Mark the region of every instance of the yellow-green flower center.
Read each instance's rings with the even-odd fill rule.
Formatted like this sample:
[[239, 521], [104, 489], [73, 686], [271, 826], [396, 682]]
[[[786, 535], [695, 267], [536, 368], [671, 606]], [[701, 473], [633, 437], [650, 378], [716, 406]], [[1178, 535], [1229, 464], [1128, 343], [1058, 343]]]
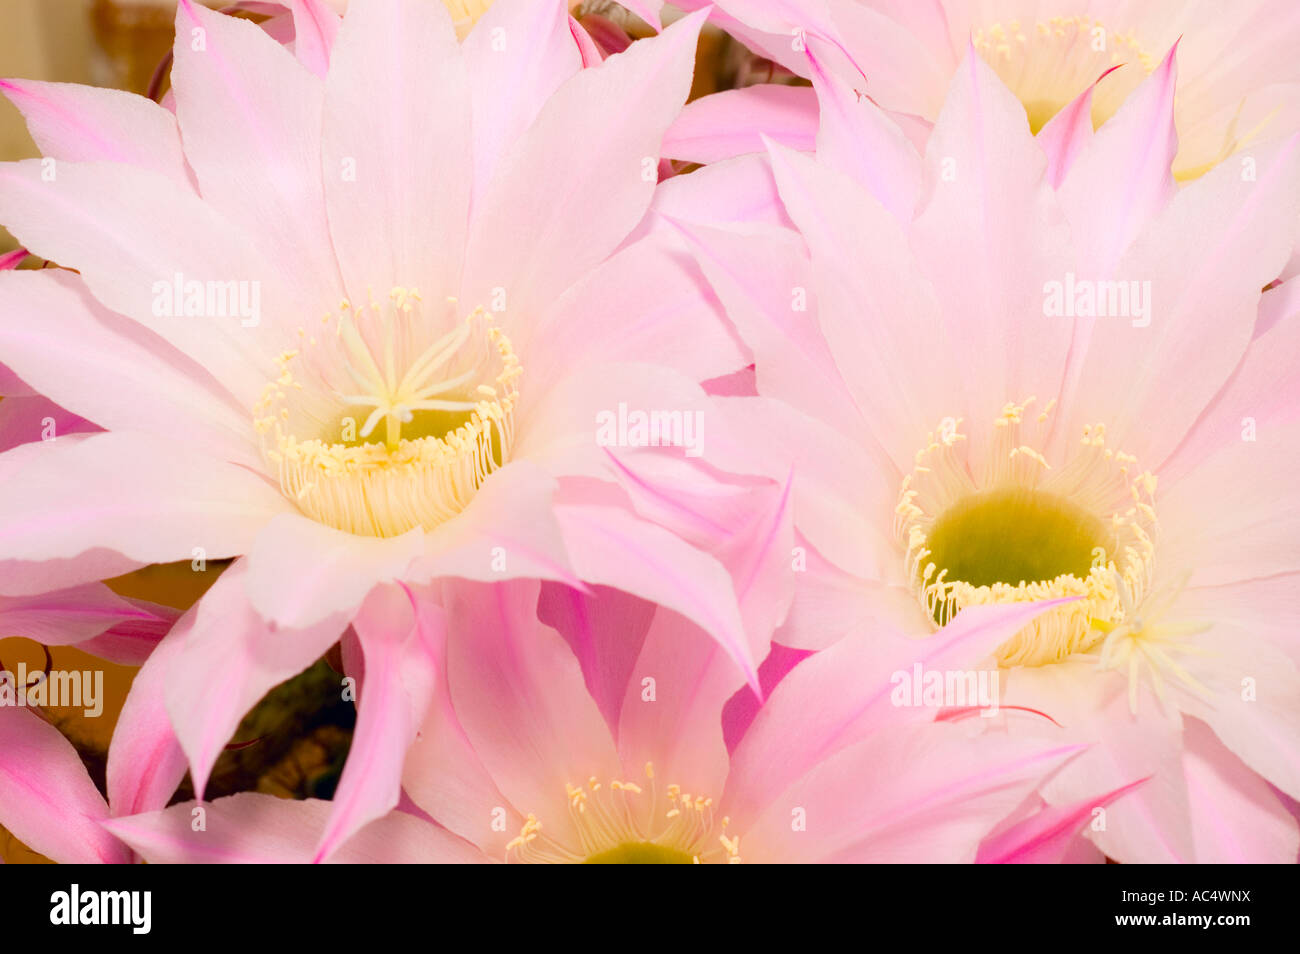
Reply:
[[583, 863], [590, 864], [693, 864], [695, 859], [685, 852], [669, 847], [643, 842], [629, 842], [588, 857]]
[[1087, 576], [1098, 549], [1105, 550], [1104, 527], [1099, 519], [1061, 496], [1012, 485], [975, 494], [958, 501], [936, 519], [929, 533], [930, 559], [952, 579], [962, 580], [974, 586], [1046, 582], [1063, 575]]
[[454, 300], [426, 305], [416, 289], [393, 288], [386, 301], [372, 301], [363, 309], [342, 301], [338, 317], [327, 315], [318, 331], [298, 330], [304, 346], [279, 356], [280, 375], [268, 384], [253, 414], [267, 461], [278, 473], [282, 489], [310, 518], [356, 535], [391, 537], [415, 528], [432, 529], [462, 511], [487, 477], [509, 459], [520, 367], [510, 343], [481, 308], [458, 320]]
[[670, 784], [660, 793], [652, 763], [645, 764], [645, 788], [630, 781], [614, 780], [604, 784], [592, 776], [585, 786], [567, 785], [568, 819], [550, 819], [546, 825], [534, 814], [529, 813], [518, 835], [506, 845], [507, 860], [527, 863], [654, 864], [688, 864], [716, 860], [739, 864], [740, 837], [727, 837], [728, 818], [715, 816], [712, 797], [684, 793], [679, 785]]
[[905, 568], [921, 606], [939, 627], [971, 605], [1078, 598], [1044, 614], [998, 649], [996, 656], [1000, 666], [1042, 665], [1094, 650], [1126, 617], [1126, 606], [1138, 604], [1151, 581], [1155, 550], [1154, 476], [1136, 470], [1134, 458], [1106, 447], [1103, 426], [1089, 427], [1062, 467], [1055, 469], [1034, 445], [1043, 443], [1051, 405], [1029, 425], [1024, 419], [1032, 398], [1022, 404], [1007, 404], [994, 423], [987, 465], [981, 474], [973, 474], [963, 452], [966, 442], [958, 420], [949, 420], [916, 456], [916, 467], [904, 480], [896, 509], [896, 531], [905, 548]]

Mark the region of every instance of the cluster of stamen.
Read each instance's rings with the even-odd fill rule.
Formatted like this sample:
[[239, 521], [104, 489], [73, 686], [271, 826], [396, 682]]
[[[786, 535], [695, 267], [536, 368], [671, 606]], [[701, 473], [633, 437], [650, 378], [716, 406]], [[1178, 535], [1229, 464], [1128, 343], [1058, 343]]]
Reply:
[[972, 31], [973, 46], [1024, 104], [1035, 134], [1052, 116], [1100, 78], [1105, 69], [1126, 62], [1140, 68], [1110, 78], [1093, 93], [1093, 125], [1100, 125], [1114, 112], [1130, 91], [1158, 65], [1154, 56], [1142, 46], [1133, 30], [1123, 33], [1109, 30], [1100, 20], [1086, 16], [1057, 16], [1029, 25], [1017, 20], [998, 22]]
[[705, 863], [713, 860], [740, 863], [740, 838], [727, 836], [728, 817], [716, 818], [711, 797], [686, 793], [676, 784], [667, 786], [662, 796], [658, 794], [653, 764], [645, 764], [647, 790], [630, 781], [611, 780], [606, 786], [593, 775], [584, 786], [566, 785], [570, 825], [576, 836], [576, 845], [552, 834], [535, 815], [529, 814], [519, 834], [506, 845], [507, 859], [524, 863]]
[[[1135, 458], [1106, 446], [1104, 426], [1085, 427], [1080, 444], [1060, 469], [1053, 469], [1043, 453], [1051, 404], [1029, 424], [1025, 414], [1034, 399], [1005, 406], [996, 421], [984, 471], [977, 479], [967, 464], [961, 421], [949, 419], [916, 455], [913, 471], [904, 478], [895, 511], [895, 531], [905, 548], [905, 570], [927, 615], [940, 627], [967, 606], [1077, 598], [1045, 613], [999, 648], [996, 655], [1000, 666], [1042, 665], [1094, 650], [1141, 599], [1152, 579], [1156, 546], [1155, 476], [1137, 469]], [[1006, 566], [1046, 568], [1040, 578], [993, 578]], [[1016, 553], [1016, 545], [1027, 540], [1043, 552]], [[987, 574], [971, 574], [971, 560], [988, 564]], [[948, 564], [962, 561], [967, 564], [965, 575], [955, 575]], [[1046, 527], [1016, 525], [1037, 520]], [[992, 553], [977, 552], [985, 541]]]
[[486, 478], [509, 458], [520, 366], [509, 342], [482, 308], [457, 321], [454, 299], [427, 310], [417, 290], [397, 287], [383, 300], [358, 309], [344, 299], [337, 315], [327, 314], [318, 333], [298, 329], [303, 346], [278, 356], [279, 376], [267, 385], [253, 415], [266, 458], [277, 471], [282, 489], [311, 518], [353, 534], [392, 537], [417, 527], [432, 529], [462, 511]]
[[442, 0], [451, 17], [459, 38], [463, 40], [475, 24], [490, 7], [494, 0]]
[[1123, 610], [1118, 622], [1095, 621], [1095, 626], [1105, 634], [1099, 654], [1098, 664], [1101, 669], [1117, 671], [1127, 676], [1130, 711], [1137, 713], [1139, 677], [1144, 670], [1150, 673], [1152, 685], [1159, 701], [1163, 704], [1167, 698], [1165, 673], [1171, 676], [1187, 690], [1204, 701], [1211, 701], [1211, 692], [1185, 668], [1175, 656], [1206, 655], [1209, 651], [1188, 642], [1187, 638], [1211, 629], [1209, 622], [1187, 620], [1172, 622], [1163, 619], [1186, 584], [1186, 577], [1162, 594], [1148, 596], [1144, 603], [1123, 581], [1117, 579], [1116, 584]]

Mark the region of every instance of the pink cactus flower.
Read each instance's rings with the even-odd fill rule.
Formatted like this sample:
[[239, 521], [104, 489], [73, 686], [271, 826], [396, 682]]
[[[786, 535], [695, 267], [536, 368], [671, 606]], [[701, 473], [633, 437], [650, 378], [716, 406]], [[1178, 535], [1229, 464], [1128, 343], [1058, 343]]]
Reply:
[[79, 86], [6, 80], [0, 86], [24, 113], [47, 158], [0, 166], [0, 219], [29, 250], [71, 270], [0, 271], [0, 360], [35, 391], [103, 429], [0, 453], [0, 592], [8, 600], [79, 588], [150, 563], [238, 558], [149, 657], [118, 730], [120, 801], [136, 811], [164, 804], [188, 764], [198, 791], [243, 714], [272, 686], [302, 670], [348, 632], [368, 675], [352, 771], [319, 850], [324, 854], [396, 804], [399, 763], [421, 720], [434, 674], [427, 614], [410, 589], [448, 575], [487, 580], [541, 577], [586, 593], [594, 585], [626, 590], [692, 619], [754, 687], [757, 663], [725, 564], [636, 514], [615, 484], [618, 449], [600, 446], [598, 419], [623, 407], [671, 410], [704, 396], [697, 382], [743, 367], [742, 351], [696, 274], [656, 237], [628, 241], [655, 192], [660, 139], [687, 96], [701, 13], [586, 70], [562, 0], [500, 0], [459, 43], [446, 9], [425, 0], [354, 0], [336, 30], [321, 28], [314, 62], [304, 63], [305, 30], [292, 53], [254, 25], [181, 0], [172, 72], [176, 115], [140, 96]]
[[[679, 614], [656, 610], [621, 674], [604, 669], [604, 684], [615, 689], [618, 705], [611, 718], [595, 697], [600, 675], [587, 672], [560, 632], [536, 621], [537, 582], [449, 584], [446, 596], [445, 685], [406, 760], [404, 784], [411, 801], [363, 830], [340, 848], [335, 860], [470, 862], [597, 863], [973, 861], [988, 832], [1031, 795], [1035, 784], [1082, 751], [1082, 744], [970, 734], [968, 726], [930, 721], [934, 713], [890, 704], [892, 671], [921, 660], [930, 665], [970, 665], [1044, 609], [1040, 606], [992, 607], [969, 612], [934, 640], [920, 642], [889, 633], [861, 634], [803, 661], [783, 680], [729, 758], [719, 717], [727, 697], [743, 685], [733, 666]], [[309, 861], [328, 815], [326, 805], [244, 793], [203, 806], [190, 803], [102, 823], [151, 863]], [[1032, 851], [1033, 836], [1023, 826], [986, 849], [1009, 855]], [[597, 628], [597, 640], [619, 642], [624, 633]]]
[[[1180, 146], [1173, 165], [1178, 181], [1192, 179], [1250, 144], [1300, 130], [1300, 62], [1291, 52], [1300, 40], [1300, 10], [1286, 0], [1129, 2], [1125, 0], [1055, 0], [1051, 3], [966, 0], [914, 3], [907, 0], [718, 0], [713, 18], [767, 56], [813, 80], [822, 67], [896, 115], [905, 131], [917, 137], [938, 117], [948, 85], [969, 45], [991, 66], [1024, 107], [1034, 132], [1071, 123], [1082, 137], [1108, 120], [1141, 82], [1157, 69], [1166, 50], [1178, 42], [1181, 68], [1175, 114]], [[757, 149], [757, 133], [765, 132], [796, 148], [816, 129], [816, 100], [805, 92], [759, 88], [721, 93], [692, 105], [669, 136], [668, 153], [700, 160]], [[685, 0], [680, 6], [697, 10], [704, 0]]]
[[733, 447], [716, 447], [715, 465], [757, 466], [756, 444], [791, 450], [796, 529], [811, 551], [779, 644], [816, 649], [874, 619], [923, 635], [977, 607], [1074, 596], [997, 647], [994, 657], [1005, 675], [1002, 703], [1047, 712], [1058, 724], [1016, 719], [1008, 728], [1100, 742], [1042, 788], [1048, 805], [1060, 807], [1151, 775], [1153, 780], [1110, 807], [1106, 830], [1087, 832], [1096, 846], [1118, 861], [1294, 861], [1300, 834], [1281, 796], [1300, 797], [1300, 650], [1292, 624], [1300, 570], [1296, 365], [1300, 350], [1300, 300], [1293, 280], [1274, 284], [1292, 251], [1300, 199], [1298, 136], [1256, 145], [1181, 188], [1175, 187], [1174, 50], [1078, 152], [1059, 183], [1014, 91], [973, 50], [956, 73], [922, 159], [889, 116], [832, 76], [824, 81], [816, 159], [770, 142], [770, 160], [783, 208], [799, 232], [750, 218], [736, 225], [664, 215], [691, 246], [755, 356], [757, 398], [731, 398]]

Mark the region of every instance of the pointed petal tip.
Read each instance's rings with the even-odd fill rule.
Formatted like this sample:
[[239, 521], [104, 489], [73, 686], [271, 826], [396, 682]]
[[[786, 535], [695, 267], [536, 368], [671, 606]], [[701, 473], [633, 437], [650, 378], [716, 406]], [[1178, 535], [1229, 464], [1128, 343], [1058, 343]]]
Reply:
[[698, 36], [713, 9], [712, 5], [699, 9], [685, 16], [661, 32], [660, 36], [665, 36], [675, 31]]
[[1112, 73], [1126, 64], [1121, 63], [1110, 66], [1102, 72], [1086, 92], [1090, 99], [1093, 90], [1100, 82]]
[[1182, 37], [1180, 36], [1174, 43], [1167, 52], [1161, 63], [1159, 70], [1165, 73], [1176, 73], [1177, 65], [1176, 66], [1177, 53]]

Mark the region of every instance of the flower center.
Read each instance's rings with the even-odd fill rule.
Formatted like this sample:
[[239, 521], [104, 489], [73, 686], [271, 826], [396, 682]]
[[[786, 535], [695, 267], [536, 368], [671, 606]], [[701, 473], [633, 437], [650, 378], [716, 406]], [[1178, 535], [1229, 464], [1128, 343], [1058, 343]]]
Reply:
[[[477, 22], [492, 6], [495, 0], [442, 0], [450, 14], [459, 39], [463, 41]], [[580, 0], [570, 0], [568, 7], [572, 10], [580, 5]]]
[[463, 40], [477, 21], [492, 6], [493, 0], [442, 0], [451, 16], [459, 38]]
[[1156, 67], [1158, 61], [1140, 45], [1133, 30], [1123, 34], [1109, 30], [1101, 21], [1085, 16], [1061, 16], [1027, 25], [1018, 20], [998, 22], [972, 32], [973, 45], [1025, 107], [1032, 132], [1036, 135], [1047, 122], [1109, 69], [1121, 63], [1136, 63], [1141, 69], [1120, 70], [1093, 92], [1092, 121], [1095, 128], [1111, 117], [1130, 92]]
[[253, 414], [267, 461], [277, 470], [282, 490], [308, 515], [322, 523], [358, 535], [392, 537], [417, 527], [432, 529], [463, 510], [488, 475], [509, 460], [518, 377], [522, 372], [509, 341], [481, 308], [457, 321], [454, 300], [428, 308], [414, 289], [394, 288], [386, 300], [357, 310], [343, 300], [337, 318], [327, 313], [319, 334], [298, 329], [305, 346], [279, 356], [280, 376], [268, 384]]
[[645, 771], [649, 792], [632, 782], [613, 780], [606, 787], [592, 776], [585, 787], [566, 785], [570, 820], [575, 835], [569, 839], [551, 834], [533, 814], [529, 814], [518, 836], [506, 846], [508, 858], [527, 863], [651, 864], [682, 864], [699, 863], [716, 859], [739, 864], [739, 837], [729, 838], [725, 833], [729, 818], [715, 818], [712, 798], [684, 793], [679, 785], [669, 785], [662, 796], [657, 795], [653, 764], [647, 763]]
[[960, 579], [974, 586], [990, 586], [1000, 582], [1050, 580], [1064, 574], [1088, 575], [1096, 548], [1104, 548], [1104, 527], [1098, 519], [1060, 496], [1015, 485], [973, 494], [954, 503], [936, 519], [929, 533], [930, 559], [948, 571], [949, 578]]
[[585, 859], [585, 864], [693, 864], [695, 860], [693, 856], [679, 850], [644, 842], [629, 842]]
[[1134, 458], [1106, 447], [1103, 426], [1086, 427], [1080, 447], [1057, 471], [1033, 445], [1043, 443], [1051, 405], [1027, 427], [1024, 415], [1033, 398], [1021, 404], [1007, 404], [995, 421], [988, 465], [978, 479], [967, 464], [959, 420], [949, 419], [917, 455], [914, 470], [904, 478], [896, 510], [896, 532], [906, 548], [906, 571], [924, 611], [941, 627], [966, 606], [1079, 597], [1074, 601], [1042, 615], [996, 650], [1000, 666], [1043, 665], [1095, 650], [1140, 602], [1153, 573], [1156, 519], [1152, 504], [1156, 480], [1150, 473], [1137, 471]]

